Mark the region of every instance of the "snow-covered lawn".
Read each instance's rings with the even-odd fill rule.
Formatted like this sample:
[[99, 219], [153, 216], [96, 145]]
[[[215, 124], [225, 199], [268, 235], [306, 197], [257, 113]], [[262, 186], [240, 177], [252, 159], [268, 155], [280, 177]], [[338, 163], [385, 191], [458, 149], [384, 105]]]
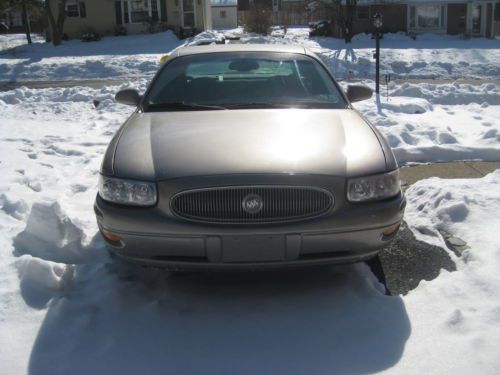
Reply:
[[[6, 53], [11, 49], [20, 46], [27, 45], [27, 40], [25, 34], [0, 34], [0, 56]], [[44, 43], [45, 39], [40, 35], [36, 34], [31, 34], [32, 43]]]
[[[98, 42], [85, 43], [78, 40], [67, 41], [57, 48], [47, 43], [38, 43], [31, 45], [20, 45], [13, 52], [0, 54], [0, 81], [27, 80], [58, 80], [152, 76], [158, 67], [160, 56], [185, 43], [192, 43], [192, 40], [180, 41], [170, 32], [147, 35], [135, 35], [124, 37], [106, 37]], [[481, 38], [466, 40], [459, 37], [447, 36], [424, 35], [415, 40], [401, 34], [386, 34], [382, 42], [381, 63], [381, 74], [390, 74], [394, 77], [411, 78], [436, 78], [440, 79], [453, 78], [500, 78], [500, 38], [490, 40]], [[242, 43], [283, 43], [303, 45], [318, 53], [338, 78], [354, 77], [363, 79], [373, 77], [374, 73], [373, 55], [374, 49], [374, 42], [369, 35], [357, 35], [352, 44], [345, 44], [342, 39], [326, 38], [308, 38], [308, 28], [290, 28], [284, 37], [276, 36], [263, 37], [246, 34], [240, 29], [224, 31], [226, 35], [239, 35]], [[193, 42], [222, 36], [222, 32], [206, 32], [198, 35]], [[22, 36], [1, 36], [3, 44], [19, 44]]]
[[[405, 83], [391, 88], [389, 98], [384, 94], [366, 101], [355, 103], [355, 107], [361, 111], [384, 135], [393, 149], [400, 165], [415, 162], [426, 162], [470, 160], [500, 161], [500, 120], [498, 116], [500, 112], [500, 87], [493, 84], [474, 85], [453, 83], [437, 85], [428, 83], [416, 84]], [[368, 86], [373, 86], [373, 82], [366, 82]]]
[[0, 54], [0, 81], [31, 80], [66, 80], [122, 77], [127, 78], [151, 77], [159, 67], [159, 60], [161, 56], [182, 44], [171, 31], [164, 33], [115, 37], [106, 37], [98, 42], [83, 42], [79, 40], [65, 41], [62, 45], [55, 47], [49, 43], [40, 43], [19, 46], [13, 52]]

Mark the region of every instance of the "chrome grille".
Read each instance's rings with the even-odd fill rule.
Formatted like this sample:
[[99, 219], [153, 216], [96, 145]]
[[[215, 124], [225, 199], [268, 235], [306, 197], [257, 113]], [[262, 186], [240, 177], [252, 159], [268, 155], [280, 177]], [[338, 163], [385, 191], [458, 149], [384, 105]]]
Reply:
[[[177, 215], [188, 220], [216, 223], [256, 223], [294, 221], [318, 216], [327, 212], [333, 205], [333, 197], [328, 191], [313, 187], [287, 186], [233, 186], [225, 187], [209, 188], [185, 191], [174, 196], [171, 202], [171, 209]], [[253, 208], [260, 208], [255, 212], [251, 208], [253, 203]], [[247, 205], [243, 205], [244, 199]], [[260, 205], [256, 203], [260, 200]]]

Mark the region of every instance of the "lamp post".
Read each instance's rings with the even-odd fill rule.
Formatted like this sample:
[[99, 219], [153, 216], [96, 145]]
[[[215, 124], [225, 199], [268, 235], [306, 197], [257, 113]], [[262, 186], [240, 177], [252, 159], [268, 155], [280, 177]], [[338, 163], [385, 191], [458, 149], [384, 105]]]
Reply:
[[375, 28], [376, 50], [375, 56], [376, 62], [376, 93], [379, 94], [380, 76], [380, 42], [381, 30], [383, 23], [383, 17], [380, 13], [376, 13], [373, 18], [373, 24]]

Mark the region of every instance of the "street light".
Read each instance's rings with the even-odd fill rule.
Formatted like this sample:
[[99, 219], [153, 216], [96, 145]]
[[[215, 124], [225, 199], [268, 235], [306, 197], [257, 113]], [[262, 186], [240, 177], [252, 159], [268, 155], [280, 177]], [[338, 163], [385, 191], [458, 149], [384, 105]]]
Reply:
[[373, 17], [373, 24], [375, 28], [376, 50], [375, 56], [376, 62], [376, 93], [379, 94], [380, 69], [380, 43], [381, 29], [383, 25], [383, 17], [380, 13], [376, 13]]

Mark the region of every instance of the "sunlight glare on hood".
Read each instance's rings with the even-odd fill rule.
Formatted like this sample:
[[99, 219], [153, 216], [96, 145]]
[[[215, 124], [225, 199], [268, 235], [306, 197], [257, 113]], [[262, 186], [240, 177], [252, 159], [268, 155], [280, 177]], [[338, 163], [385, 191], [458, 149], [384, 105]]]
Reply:
[[278, 158], [293, 162], [316, 156], [321, 153], [325, 141], [321, 136], [321, 132], [310, 131], [313, 124], [308, 123], [308, 119], [307, 112], [295, 109], [290, 109], [285, 111], [281, 111], [272, 117], [272, 121], [278, 125], [274, 133], [271, 138], [266, 141], [270, 154], [274, 155]]

